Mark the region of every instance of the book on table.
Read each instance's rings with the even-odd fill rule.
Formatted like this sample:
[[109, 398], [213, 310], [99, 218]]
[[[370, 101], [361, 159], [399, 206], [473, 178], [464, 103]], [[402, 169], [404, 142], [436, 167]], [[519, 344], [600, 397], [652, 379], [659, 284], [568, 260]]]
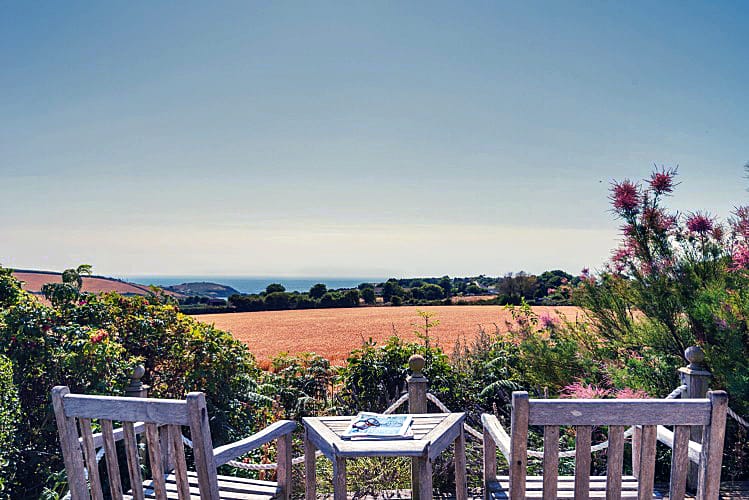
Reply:
[[342, 435], [342, 439], [347, 439], [356, 440], [360, 439], [383, 440], [413, 439], [413, 432], [411, 428], [412, 419], [411, 415], [390, 415], [365, 412], [360, 412], [352, 421]]

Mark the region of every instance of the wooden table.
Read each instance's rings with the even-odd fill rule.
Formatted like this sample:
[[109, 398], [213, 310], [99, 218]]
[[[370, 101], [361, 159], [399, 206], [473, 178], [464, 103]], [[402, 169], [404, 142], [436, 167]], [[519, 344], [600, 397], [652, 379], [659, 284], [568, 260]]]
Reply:
[[464, 423], [465, 413], [414, 414], [412, 426], [414, 434], [414, 439], [396, 440], [345, 440], [340, 437], [355, 416], [331, 417], [313, 417], [303, 418], [305, 429], [305, 477], [306, 500], [316, 500], [315, 452], [319, 449], [333, 464], [333, 476], [334, 500], [343, 500], [347, 499], [346, 484], [346, 459], [360, 457], [414, 457], [418, 475], [418, 483], [413, 485], [414, 497], [421, 500], [432, 499], [432, 461], [452, 443], [455, 442], [455, 468], [456, 500], [467, 500], [467, 495]]

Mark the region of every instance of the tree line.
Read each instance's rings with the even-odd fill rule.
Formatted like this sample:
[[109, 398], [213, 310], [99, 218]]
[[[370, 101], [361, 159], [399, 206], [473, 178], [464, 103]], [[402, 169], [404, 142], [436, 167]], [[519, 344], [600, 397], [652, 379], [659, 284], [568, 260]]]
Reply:
[[447, 305], [458, 302], [455, 298], [469, 296], [486, 297], [473, 303], [507, 305], [517, 305], [523, 302], [538, 305], [564, 305], [570, 303], [570, 290], [579, 282], [579, 278], [559, 269], [545, 272], [537, 276], [523, 272], [497, 277], [480, 276], [470, 277], [391, 278], [384, 282], [360, 283], [357, 288], [329, 290], [323, 282], [313, 285], [307, 292], [287, 291], [283, 285], [278, 283], [269, 284], [265, 291], [255, 294], [235, 294], [229, 297], [227, 310], [241, 312], [299, 309], [330, 308], [344, 308], [379, 304], [395, 306], [406, 305]]

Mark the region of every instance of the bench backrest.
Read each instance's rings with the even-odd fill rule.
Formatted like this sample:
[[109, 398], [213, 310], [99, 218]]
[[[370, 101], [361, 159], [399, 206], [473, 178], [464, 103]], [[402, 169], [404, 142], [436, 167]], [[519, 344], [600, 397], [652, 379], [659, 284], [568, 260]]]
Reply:
[[727, 404], [727, 394], [722, 391], [709, 392], [706, 399], [647, 400], [643, 399], [618, 400], [582, 399], [529, 399], [527, 392], [513, 392], [512, 399], [510, 458], [510, 499], [525, 499], [528, 426], [543, 426], [544, 437], [543, 470], [543, 499], [557, 498], [557, 487], [560, 426], [575, 426], [575, 469], [574, 498], [589, 498], [591, 458], [591, 437], [593, 426], [608, 426], [609, 445], [607, 452], [607, 498], [620, 498], [624, 452], [624, 432], [627, 427], [635, 426], [633, 437], [633, 456], [639, 460], [633, 460], [634, 474], [639, 480], [638, 499], [652, 499], [658, 426], [674, 425], [670, 493], [670, 499], [684, 499], [689, 461], [689, 446], [690, 426], [702, 427], [702, 447], [699, 461], [698, 500], [717, 500], [719, 487]]
[[[116, 442], [122, 440], [132, 498], [136, 500], [145, 497], [137, 444], [137, 434], [145, 432], [148, 460], [152, 474], [148, 488], [157, 499], [164, 500], [173, 496], [173, 492], [167, 493], [164, 473], [174, 470], [177, 494], [179, 500], [191, 498], [182, 437], [182, 426], [190, 427], [200, 496], [207, 499], [219, 499], [218, 482], [204, 394], [199, 392], [190, 393], [185, 400], [96, 396], [71, 394], [68, 387], [58, 386], [53, 389], [52, 397], [62, 451], [72, 500], [102, 500], [104, 496], [95, 449], [103, 446], [110, 492], [113, 499], [124, 498]], [[102, 433], [92, 433], [92, 420], [97, 420]], [[120, 428], [114, 429], [114, 422], [122, 423]]]

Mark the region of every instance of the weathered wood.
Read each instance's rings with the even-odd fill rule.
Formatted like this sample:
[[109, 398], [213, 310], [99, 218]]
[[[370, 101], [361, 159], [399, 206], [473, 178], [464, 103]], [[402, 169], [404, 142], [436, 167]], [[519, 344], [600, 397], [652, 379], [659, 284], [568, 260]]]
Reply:
[[123, 493], [120, 476], [120, 472], [113, 432], [113, 425], [111, 420], [101, 419], [100, 423], [102, 431], [103, 443], [104, 450], [111, 495], [115, 499], [121, 497]]
[[[486, 423], [483, 424], [483, 463], [484, 485], [484, 493], [485, 499], [488, 499], [489, 490], [486, 487], [487, 483], [491, 482], [496, 480], [497, 464], [497, 446], [490, 432], [487, 430]], [[484, 421], [484, 417], [486, 414], [482, 415], [482, 421]]]
[[125, 452], [132, 493], [134, 500], [144, 500], [143, 489], [137, 446], [136, 436], [134, 432], [132, 422], [123, 422]]
[[624, 427], [611, 425], [608, 430], [608, 437], [609, 445], [607, 451], [607, 463], [606, 496], [607, 500], [617, 500], [621, 497], [624, 454]]
[[[674, 433], [663, 426], [659, 425], [657, 428], [657, 439], [668, 447], [673, 449], [674, 445]], [[701, 444], [693, 441], [689, 441], [687, 450], [688, 456], [688, 460], [695, 465], [699, 463], [702, 446]]]
[[190, 493], [189, 494], [188, 475], [182, 437], [181, 425], [168, 425], [167, 432], [172, 456], [174, 460], [174, 475], [175, 475], [178, 494], [180, 500], [185, 500], [189, 499]]
[[304, 450], [305, 464], [305, 500], [316, 500], [316, 458], [315, 454], [316, 450], [316, 446], [310, 438], [310, 428], [305, 424]]
[[460, 433], [464, 432], [463, 426], [465, 419], [465, 413], [451, 413], [439, 424], [425, 436], [424, 441], [429, 441], [428, 457], [433, 460], [447, 448], [457, 438]]
[[64, 399], [65, 414], [70, 417], [85, 418], [96, 418], [120, 421], [184, 425], [189, 425], [185, 408], [186, 402], [177, 400], [142, 398], [132, 398], [70, 394]]
[[454, 451], [454, 464], [455, 472], [456, 494], [456, 500], [467, 500], [468, 491], [467, 490], [466, 463], [465, 436], [463, 426], [460, 424], [460, 431], [458, 436], [455, 440]]
[[70, 490], [72, 500], [83, 500], [88, 498], [88, 490], [85, 479], [83, 458], [81, 454], [75, 420], [65, 413], [64, 406], [64, 398], [69, 397], [70, 393], [69, 388], [62, 386], [55, 386], [52, 391], [52, 398], [59, 438], [63, 455], [63, 460], [67, 471]]
[[559, 452], [559, 426], [544, 426], [543, 447], [543, 496], [544, 500], [555, 500], [557, 492]]
[[96, 450], [93, 443], [93, 435], [91, 423], [90, 419], [79, 419], [81, 442], [84, 454], [84, 458], [88, 473], [91, 496], [92, 500], [103, 500], [103, 492], [100, 479], [98, 464], [96, 460]]
[[157, 424], [146, 424], [146, 439], [149, 457], [149, 461], [152, 475], [152, 489], [157, 500], [166, 500], [166, 492], [164, 479], [163, 456], [161, 441]]
[[[575, 496], [575, 485], [574, 476], [559, 476], [557, 487], [557, 498], [564, 499], [580, 498]], [[544, 476], [528, 476], [526, 479], [526, 498], [531, 499], [544, 499], [543, 486], [543, 482]], [[509, 498], [509, 476], [499, 476], [497, 481], [490, 484], [490, 498], [493, 500], [500, 500]], [[590, 476], [590, 489], [588, 498], [606, 498], [607, 494], [607, 480], [606, 476]], [[631, 476], [625, 476], [622, 482], [621, 499], [637, 499], [637, 482], [635, 478]]]
[[632, 440], [632, 454], [631, 458], [632, 464], [632, 472], [633, 476], [637, 478], [639, 476], [641, 453], [642, 431], [641, 427], [636, 425], [633, 429]]
[[511, 439], [499, 422], [495, 415], [488, 414], [482, 414], [482, 422], [485, 432], [489, 434], [509, 464], [510, 458], [510, 445]]
[[640, 465], [638, 478], [639, 482], [638, 497], [641, 500], [652, 500], [654, 483], [656, 456], [656, 441], [657, 431], [655, 425], [644, 425], [642, 428], [642, 433]]
[[307, 432], [307, 436], [315, 445], [328, 459], [332, 460], [334, 453], [338, 450], [335, 450], [331, 443], [340, 444], [341, 441], [337, 435], [323, 424], [320, 419], [311, 417], [306, 417], [302, 419]]
[[[428, 379], [423, 375], [422, 370], [425, 364], [424, 358], [419, 355], [414, 355], [409, 360], [409, 367], [413, 373], [407, 377], [408, 395], [408, 408], [409, 414], [423, 414], [427, 412], [427, 391]], [[420, 465], [417, 458], [412, 458], [411, 463], [411, 472], [412, 496], [415, 500], [420, 495], [418, 478]]]
[[292, 433], [296, 428], [296, 422], [286, 420], [282, 420], [274, 423], [249, 437], [233, 443], [219, 447], [214, 450], [214, 454], [216, 466], [222, 465], [229, 461], [246, 454], [264, 444], [279, 438], [284, 435]]
[[527, 445], [529, 418], [529, 400], [527, 392], [513, 392], [512, 397], [511, 432], [511, 443], [509, 471], [510, 483], [510, 500], [524, 500], [525, 496], [525, 481], [527, 461]]
[[334, 500], [347, 500], [346, 483], [346, 459], [342, 457], [336, 457], [333, 461], [333, 478]]
[[191, 392], [186, 397], [188, 419], [191, 433], [196, 470], [198, 474], [200, 491], [201, 496], [208, 499], [219, 499], [219, 492], [216, 475], [216, 468], [204, 393]]
[[717, 500], [719, 496], [722, 456], [724, 443], [728, 397], [724, 391], [712, 391], [708, 393], [708, 398], [712, 406], [710, 425], [703, 428], [701, 458], [699, 467], [697, 500]]
[[685, 496], [689, 466], [689, 453], [690, 429], [688, 426], [676, 426], [674, 430], [672, 444], [672, 456], [669, 491], [669, 500], [683, 500]]
[[530, 412], [529, 425], [570, 425], [574, 426], [585, 425], [591, 426], [602, 425], [705, 425], [709, 423], [710, 415], [710, 403], [705, 400], [589, 400], [551, 400], [537, 399], [530, 401]]
[[592, 426], [576, 426], [575, 449], [575, 497], [582, 499], [588, 498], [590, 487], [591, 448]]
[[[93, 436], [93, 444], [96, 449], [103, 447], [103, 438], [101, 433], [94, 433]], [[123, 440], [124, 434], [123, 429], [120, 427], [113, 430], [113, 437], [115, 442]], [[145, 430], [145, 423], [141, 422], [134, 422], [134, 430], [136, 434], [142, 434]]]
[[418, 460], [418, 475], [419, 493], [418, 500], [432, 500], [433, 496], [433, 484], [432, 461], [427, 458]]
[[[277, 482], [281, 489], [281, 500], [290, 500], [292, 487], [292, 436], [290, 431], [277, 438], [277, 471], [276, 469]], [[296, 428], [296, 424], [293, 421], [294, 427], [292, 430]]]
[[162, 452], [162, 469], [164, 473], [171, 472], [174, 468], [174, 458], [172, 452], [172, 447], [169, 438], [169, 426], [165, 425], [161, 425], [158, 427], [159, 431], [159, 436]]

